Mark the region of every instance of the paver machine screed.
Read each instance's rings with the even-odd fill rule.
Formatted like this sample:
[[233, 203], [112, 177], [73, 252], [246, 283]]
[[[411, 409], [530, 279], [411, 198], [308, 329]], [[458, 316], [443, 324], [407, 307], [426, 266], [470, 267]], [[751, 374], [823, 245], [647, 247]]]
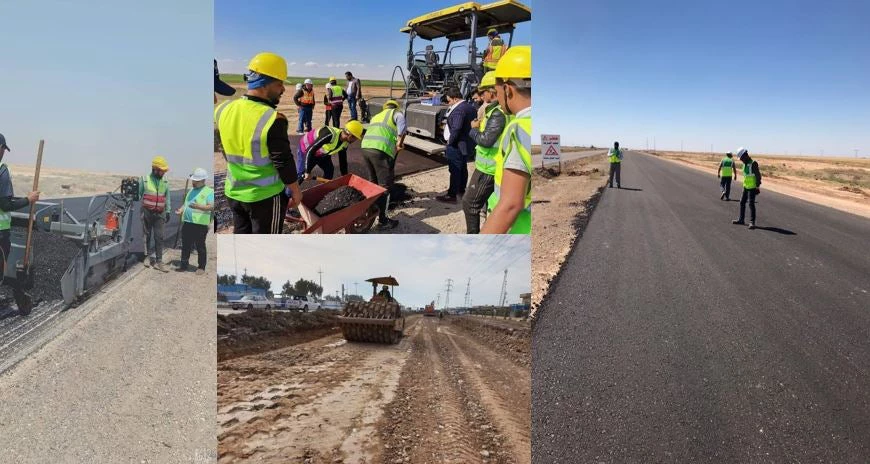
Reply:
[[[406, 145], [431, 155], [445, 152], [443, 129], [449, 106], [440, 101], [448, 87], [457, 87], [465, 100], [469, 100], [477, 88], [485, 71], [482, 63], [483, 51], [478, 49], [476, 42], [478, 38], [486, 38], [488, 29], [494, 29], [501, 35], [507, 47], [511, 45], [516, 24], [531, 21], [531, 8], [514, 0], [502, 0], [487, 4], [468, 2], [443, 9], [409, 20], [400, 31], [409, 35], [406, 69], [407, 76], [401, 66], [396, 66], [392, 74], [389, 99], [396, 99], [402, 104], [407, 123]], [[388, 98], [384, 97], [366, 98], [370, 114], [376, 114], [380, 112]], [[421, 50], [418, 39], [422, 39], [426, 44]]]
[[[405, 318], [397, 301], [393, 298], [394, 288], [399, 284], [393, 276], [370, 278], [365, 281], [372, 283], [373, 295], [370, 301], [366, 302], [355, 301], [346, 304], [339, 319], [339, 323], [344, 337], [347, 341], [392, 344], [397, 343], [403, 335], [405, 324]], [[378, 285], [391, 286], [390, 297], [380, 295], [377, 290]]]

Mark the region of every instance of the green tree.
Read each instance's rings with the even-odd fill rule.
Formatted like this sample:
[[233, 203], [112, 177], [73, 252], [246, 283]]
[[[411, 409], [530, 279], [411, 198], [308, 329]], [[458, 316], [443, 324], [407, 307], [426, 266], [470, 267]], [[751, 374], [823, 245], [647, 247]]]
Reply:
[[241, 283], [249, 286], [253, 288], [263, 289], [270, 293], [271, 287], [271, 281], [270, 281], [264, 277], [258, 276], [254, 276], [246, 274], [242, 276]]
[[285, 296], [297, 294], [294, 287], [290, 282], [289, 280], [283, 284], [282, 288], [282, 292]]
[[218, 277], [217, 281], [218, 285], [232, 285], [236, 284], [237, 278], [235, 275], [218, 275]]
[[323, 288], [316, 283], [312, 281], [300, 278], [301, 279], [297, 280], [293, 287], [296, 293], [301, 296], [305, 296], [309, 295], [319, 297], [323, 294]]

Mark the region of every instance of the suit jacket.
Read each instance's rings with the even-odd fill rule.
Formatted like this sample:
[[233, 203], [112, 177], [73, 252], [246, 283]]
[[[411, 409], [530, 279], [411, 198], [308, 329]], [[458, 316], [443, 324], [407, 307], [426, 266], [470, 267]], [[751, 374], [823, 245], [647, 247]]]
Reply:
[[477, 112], [473, 105], [466, 101], [463, 101], [451, 112], [447, 119], [447, 126], [449, 127], [450, 135], [447, 145], [454, 148], [459, 149], [462, 154], [467, 157], [473, 154], [475, 150], [475, 141], [470, 137], [471, 125], [471, 121], [477, 118]]

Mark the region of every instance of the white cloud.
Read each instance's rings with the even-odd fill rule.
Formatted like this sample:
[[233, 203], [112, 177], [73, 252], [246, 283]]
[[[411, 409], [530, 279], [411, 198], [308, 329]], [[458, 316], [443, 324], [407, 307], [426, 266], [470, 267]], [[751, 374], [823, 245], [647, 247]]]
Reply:
[[376, 66], [379, 68], [383, 68], [386, 66], [382, 64], [380, 64]]
[[327, 65], [326, 63], [326, 67], [331, 68], [335, 66], [336, 66], [336, 65], [332, 63], [328, 63]]
[[287, 65], [290, 66], [294, 66], [298, 63], [294, 62], [291, 62]]
[[365, 64], [361, 63], [357, 65], [359, 66], [357, 67], [365, 67]]
[[317, 62], [309, 61], [304, 64], [304, 66], [310, 67], [315, 66], [319, 65], [318, 64]]

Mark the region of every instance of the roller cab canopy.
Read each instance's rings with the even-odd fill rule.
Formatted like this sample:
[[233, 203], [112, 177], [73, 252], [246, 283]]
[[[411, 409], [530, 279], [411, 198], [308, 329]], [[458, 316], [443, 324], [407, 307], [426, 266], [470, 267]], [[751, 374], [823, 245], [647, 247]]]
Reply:
[[515, 24], [531, 20], [531, 10], [526, 6], [514, 0], [503, 0], [483, 5], [476, 2], [468, 2], [443, 9], [409, 20], [406, 26], [399, 31], [406, 33], [415, 32], [418, 37], [428, 40], [443, 38], [453, 41], [470, 39], [471, 25], [465, 22], [469, 11], [478, 11], [477, 30], [479, 36], [485, 36], [488, 29], [494, 28], [500, 33], [511, 32]]
[[391, 276], [385, 277], [378, 277], [367, 279], [366, 282], [370, 282], [374, 284], [378, 284], [392, 286], [400, 286], [395, 278]]

